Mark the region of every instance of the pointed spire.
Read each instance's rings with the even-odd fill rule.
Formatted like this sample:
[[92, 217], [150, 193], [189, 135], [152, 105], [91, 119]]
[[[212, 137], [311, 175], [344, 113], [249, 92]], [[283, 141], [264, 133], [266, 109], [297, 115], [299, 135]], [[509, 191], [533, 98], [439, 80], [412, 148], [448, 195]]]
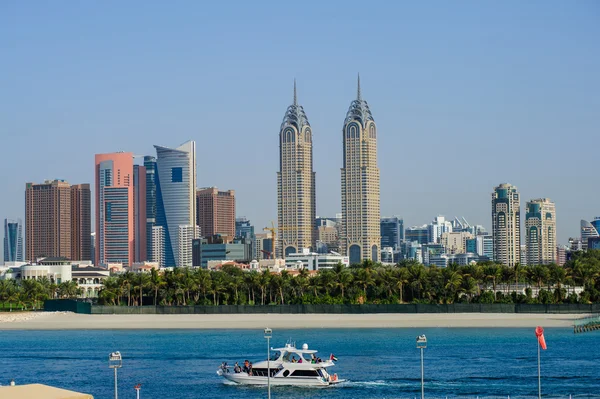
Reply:
[[296, 106], [298, 105], [297, 100], [297, 95], [296, 84], [296, 80], [294, 77], [294, 90], [293, 105]]
[[361, 95], [360, 78], [360, 74], [358, 74], [358, 78], [357, 91], [357, 100], [360, 101], [362, 100]]

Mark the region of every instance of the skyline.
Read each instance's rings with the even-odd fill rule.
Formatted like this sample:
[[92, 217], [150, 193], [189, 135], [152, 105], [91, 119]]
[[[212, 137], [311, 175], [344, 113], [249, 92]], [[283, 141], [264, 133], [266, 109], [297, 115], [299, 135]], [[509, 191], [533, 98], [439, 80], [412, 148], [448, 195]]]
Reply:
[[[0, 167], [11, 172], [3, 177], [6, 193], [0, 200], [0, 218], [24, 218], [23, 183], [64, 177], [70, 184], [93, 183], [93, 154], [123, 151], [152, 155], [154, 143], [174, 147], [192, 138], [198, 143], [198, 186], [236, 190], [238, 216], [247, 216], [259, 231], [277, 217], [277, 136], [283, 109], [290, 103], [292, 79], [297, 78], [299, 100], [310, 117], [314, 138], [314, 170], [316, 174], [317, 216], [332, 216], [341, 212], [339, 170], [342, 164], [341, 132], [348, 103], [354, 98], [356, 73], [361, 72], [363, 92], [374, 112], [379, 132], [378, 165], [381, 172], [381, 216], [402, 215], [406, 227], [429, 222], [438, 214], [462, 217], [491, 231], [490, 194], [495, 186], [505, 181], [518, 187], [523, 204], [530, 199], [548, 197], [556, 203], [558, 243], [579, 235], [579, 219], [591, 220], [598, 215], [594, 157], [590, 149], [600, 144], [594, 110], [600, 109], [599, 55], [594, 39], [600, 32], [596, 23], [600, 10], [596, 3], [583, 1], [571, 6], [556, 1], [463, 6], [389, 5], [374, 4], [363, 18], [372, 28], [354, 36], [344, 21], [356, 19], [351, 7], [309, 4], [293, 14], [308, 21], [302, 32], [288, 32], [285, 16], [292, 12], [289, 5], [251, 7], [242, 3], [231, 12], [219, 5], [168, 7], [150, 2], [139, 16], [135, 7], [108, 2], [101, 5], [82, 4], [63, 11], [49, 5], [39, 5], [34, 13], [21, 3], [6, 3], [0, 37], [9, 38], [14, 45], [7, 47], [5, 73], [0, 78], [5, 96], [0, 97], [0, 125], [10, 133], [3, 136], [3, 147], [15, 148], [4, 153]], [[316, 62], [291, 63], [283, 49], [291, 39]], [[494, 161], [500, 144], [505, 165]], [[215, 18], [197, 24], [205, 12]]]

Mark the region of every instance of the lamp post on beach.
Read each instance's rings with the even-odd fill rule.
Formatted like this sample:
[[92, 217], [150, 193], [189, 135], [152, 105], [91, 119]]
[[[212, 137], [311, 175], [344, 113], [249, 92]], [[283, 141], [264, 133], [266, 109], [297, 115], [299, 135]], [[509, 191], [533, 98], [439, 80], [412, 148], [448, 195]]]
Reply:
[[271, 397], [270, 382], [270, 339], [272, 336], [272, 330], [269, 328], [265, 328], [264, 331], [264, 336], [267, 340], [267, 369], [268, 391], [268, 399], [272, 398]]
[[109, 354], [109, 368], [112, 368], [114, 371], [114, 375], [115, 395], [115, 399], [118, 399], [118, 390], [117, 373], [117, 369], [122, 367], [122, 357], [119, 351], [115, 352], [113, 352]]
[[421, 399], [424, 399], [424, 360], [423, 356], [424, 354], [424, 350], [427, 346], [427, 339], [425, 335], [424, 334], [419, 336], [416, 339], [416, 345], [417, 349], [420, 349], [421, 361]]

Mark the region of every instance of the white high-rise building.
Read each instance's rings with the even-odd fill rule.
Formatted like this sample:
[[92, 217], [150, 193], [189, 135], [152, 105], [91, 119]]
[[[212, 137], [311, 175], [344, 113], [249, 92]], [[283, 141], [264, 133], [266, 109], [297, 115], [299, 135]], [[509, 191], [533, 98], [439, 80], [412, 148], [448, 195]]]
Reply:
[[152, 248], [151, 252], [152, 256], [152, 261], [158, 263], [159, 267], [165, 267], [165, 249], [164, 234], [164, 230], [162, 226], [152, 226]]
[[535, 265], [556, 263], [556, 248], [557, 244], [556, 239], [556, 212], [554, 202], [547, 198], [529, 200], [526, 205], [526, 243], [527, 265], [533, 266]]
[[494, 245], [494, 260], [508, 266], [513, 266], [518, 263], [521, 263], [521, 241], [520, 218], [520, 196], [515, 186], [505, 183], [496, 186], [492, 195], [492, 226]]
[[340, 242], [343, 253], [349, 257], [350, 264], [356, 264], [366, 260], [379, 261], [381, 240], [380, 227], [380, 173], [377, 164], [377, 130], [375, 122], [367, 102], [362, 99], [359, 77], [356, 99], [351, 103], [345, 119], [343, 129], [343, 166], [341, 170], [342, 224]]
[[179, 247], [179, 226], [196, 226], [196, 146], [194, 141], [189, 141], [174, 149], [155, 145], [156, 152], [157, 152], [155, 177], [156, 181], [156, 225], [163, 227], [165, 247], [165, 266], [176, 266]]
[[429, 226], [430, 238], [431, 242], [439, 244], [443, 233], [449, 233], [453, 231], [453, 227], [452, 222], [446, 220], [444, 216], [440, 215], [435, 217], [433, 221]]
[[176, 266], [181, 267], [193, 267], [192, 252], [192, 240], [195, 238], [200, 237], [200, 227], [191, 225], [179, 225], [178, 228], [178, 248], [176, 262]]

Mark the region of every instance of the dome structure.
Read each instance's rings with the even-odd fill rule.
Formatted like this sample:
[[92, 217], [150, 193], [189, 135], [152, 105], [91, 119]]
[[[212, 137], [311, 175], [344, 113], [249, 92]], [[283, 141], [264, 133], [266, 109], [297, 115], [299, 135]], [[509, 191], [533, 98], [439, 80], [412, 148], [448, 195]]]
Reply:
[[366, 128], [367, 121], [374, 121], [373, 117], [367, 102], [362, 99], [361, 93], [360, 80], [360, 76], [358, 76], [357, 95], [356, 99], [352, 101], [352, 102], [347, 112], [344, 124], [345, 125], [354, 120], [360, 122], [363, 129]]
[[301, 132], [303, 127], [307, 126], [310, 127], [306, 114], [302, 106], [298, 105], [297, 98], [296, 86], [296, 82], [294, 79], [294, 91], [293, 104], [288, 107], [287, 109], [280, 128], [281, 132], [286, 125], [290, 125], [296, 127], [297, 131]]

